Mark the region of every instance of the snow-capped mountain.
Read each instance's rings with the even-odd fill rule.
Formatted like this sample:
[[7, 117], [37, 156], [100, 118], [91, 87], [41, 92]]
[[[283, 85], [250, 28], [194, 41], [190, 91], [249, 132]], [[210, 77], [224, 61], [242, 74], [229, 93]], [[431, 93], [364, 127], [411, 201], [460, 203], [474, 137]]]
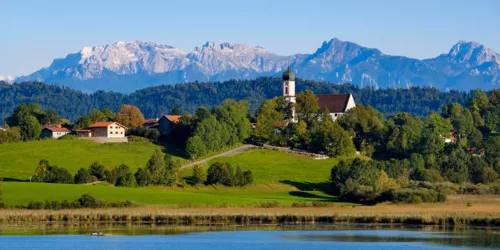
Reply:
[[8, 76], [0, 75], [0, 81], [3, 81], [9, 83], [13, 82], [15, 79], [14, 77], [10, 76]]
[[452, 47], [448, 54], [443, 54], [435, 58], [422, 60], [398, 56], [387, 55], [374, 48], [367, 48], [351, 42], [333, 39], [325, 42], [312, 54], [300, 54], [288, 56], [280, 56], [260, 47], [241, 44], [208, 42], [188, 53], [174, 47], [151, 42], [119, 42], [105, 46], [86, 47], [61, 59], [55, 59], [51, 65], [27, 76], [16, 78], [16, 81], [31, 81], [35, 80], [64, 85], [88, 91], [103, 90], [112, 90], [122, 92], [128, 92], [148, 86], [193, 81], [219, 81], [231, 79], [243, 79], [261, 76], [278, 76], [289, 64], [299, 77], [305, 79], [328, 81], [340, 83], [349, 82], [362, 86], [387, 87], [434, 86], [441, 89], [451, 89], [456, 88], [466, 90], [475, 88], [492, 89], [500, 86], [500, 55], [479, 43], [461, 41]]

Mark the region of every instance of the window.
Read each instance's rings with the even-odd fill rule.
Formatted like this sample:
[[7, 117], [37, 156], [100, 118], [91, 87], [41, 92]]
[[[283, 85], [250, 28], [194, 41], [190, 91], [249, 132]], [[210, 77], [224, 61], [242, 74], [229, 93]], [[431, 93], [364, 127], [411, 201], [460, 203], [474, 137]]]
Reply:
[[118, 126], [115, 126], [115, 129], [118, 129]]
[[123, 134], [123, 132], [120, 133]]
[[112, 130], [111, 132], [110, 130], [110, 134], [113, 134]]

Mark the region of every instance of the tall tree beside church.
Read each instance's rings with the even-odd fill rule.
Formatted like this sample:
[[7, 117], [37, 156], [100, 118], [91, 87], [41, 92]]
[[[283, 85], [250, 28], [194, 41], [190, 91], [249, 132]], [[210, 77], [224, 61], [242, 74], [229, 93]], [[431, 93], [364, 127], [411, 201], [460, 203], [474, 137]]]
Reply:
[[386, 122], [387, 132], [386, 139], [387, 137], [386, 149], [389, 154], [386, 156], [397, 158], [403, 158], [407, 157], [418, 148], [418, 144], [424, 125], [423, 121], [419, 117], [415, 117], [407, 113], [403, 113], [401, 114], [395, 115], [388, 118]]
[[302, 92], [297, 93], [296, 98], [297, 96], [297, 102], [295, 105], [295, 110], [299, 120], [303, 120], [309, 125], [313, 123], [317, 119], [320, 108], [318, 104], [318, 98], [311, 90], [307, 90]]
[[274, 125], [278, 122], [283, 121], [283, 114], [278, 112], [275, 107], [275, 103], [269, 100], [265, 100], [257, 112], [256, 117], [256, 126], [254, 130], [253, 129], [253, 134], [254, 138], [260, 142], [264, 143], [269, 141], [273, 137], [274, 133]]
[[322, 117], [327, 117], [327, 119], [322, 118], [320, 122], [315, 125], [312, 131], [311, 139], [316, 151], [326, 151], [328, 155], [333, 157], [346, 156], [352, 156], [356, 153], [356, 149], [351, 138], [350, 134], [341, 127], [338, 123], [334, 122], [330, 119], [330, 112], [325, 108], [322, 113]]
[[374, 150], [375, 144], [379, 143], [383, 133], [384, 124], [383, 115], [369, 105], [366, 107], [361, 104], [349, 110], [343, 115], [338, 118], [337, 121], [342, 127], [350, 133], [353, 138], [356, 148], [366, 155], [371, 155]]
[[140, 110], [136, 106], [128, 105], [123, 105], [120, 110], [117, 114], [115, 118], [116, 122], [128, 127], [138, 127], [143, 125], [144, 123], [144, 116]]

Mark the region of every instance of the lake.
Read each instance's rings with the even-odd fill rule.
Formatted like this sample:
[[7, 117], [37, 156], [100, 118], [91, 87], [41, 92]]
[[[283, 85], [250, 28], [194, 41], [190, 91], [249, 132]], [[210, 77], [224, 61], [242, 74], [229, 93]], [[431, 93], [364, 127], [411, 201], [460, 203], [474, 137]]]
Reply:
[[[107, 249], [111, 250], [126, 249], [212, 249], [216, 250], [231, 249], [247, 249], [251, 250], [270, 249], [282, 250], [309, 249], [313, 250], [318, 249], [500, 249], [500, 229], [451, 230], [437, 230], [433, 228], [418, 227], [412, 228], [391, 228], [363, 226], [328, 226], [292, 227], [255, 227], [251, 228], [233, 227], [191, 227], [135, 226], [57, 226], [36, 225], [22, 226], [17, 225], [9, 226], [0, 226], [0, 249]], [[106, 236], [86, 236], [93, 232], [102, 232]]]

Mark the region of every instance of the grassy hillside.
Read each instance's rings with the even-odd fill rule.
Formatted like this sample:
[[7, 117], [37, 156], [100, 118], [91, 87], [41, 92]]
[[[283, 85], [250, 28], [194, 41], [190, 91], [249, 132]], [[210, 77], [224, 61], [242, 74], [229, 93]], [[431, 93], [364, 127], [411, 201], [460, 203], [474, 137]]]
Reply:
[[[198, 189], [194, 187], [180, 188], [158, 187], [134, 188], [126, 188], [114, 187], [108, 184], [90, 185], [77, 185], [18, 182], [11, 182], [7, 181], [3, 183], [4, 202], [10, 205], [25, 204], [31, 201], [60, 200], [75, 200], [83, 194], [89, 194], [110, 201], [129, 200], [144, 204], [167, 205], [181, 205], [185, 204], [207, 206], [217, 206], [226, 204], [232, 206], [246, 206], [275, 201], [285, 205], [290, 205], [295, 202], [327, 201], [332, 202], [338, 201], [336, 197], [328, 195], [318, 190], [323, 190], [327, 187], [330, 170], [340, 159], [318, 160], [271, 150], [251, 150], [236, 155], [216, 158], [209, 162], [221, 161], [231, 163], [235, 168], [239, 166], [244, 170], [252, 170], [255, 184], [245, 188], [231, 187], [221, 187], [217, 190], [211, 186], [205, 186]], [[81, 140], [67, 141], [47, 140], [14, 144], [0, 145], [0, 154], [2, 158], [0, 165], [0, 174], [11, 179], [27, 179], [34, 171], [40, 159], [47, 159], [52, 163], [65, 168], [74, 173], [81, 167], [88, 167], [93, 161], [98, 160], [102, 162], [109, 168], [124, 163], [131, 167], [134, 172], [137, 167], [143, 167], [154, 150], [163, 148], [153, 144], [99, 144]], [[192, 175], [192, 168], [183, 169], [183, 175], [188, 178]]]
[[11, 179], [27, 180], [34, 172], [40, 159], [47, 159], [51, 164], [66, 168], [72, 173], [76, 173], [79, 168], [87, 168], [93, 161], [100, 161], [108, 168], [112, 168], [120, 164], [125, 164], [130, 167], [133, 171], [140, 167], [144, 167], [147, 161], [155, 149], [163, 150], [163, 147], [151, 143], [139, 144], [131, 143], [101, 144], [84, 140], [44, 140], [10, 144], [4, 144], [0, 145], [0, 176], [4, 177], [6, 180]]
[[[323, 189], [328, 181], [331, 169], [341, 159], [337, 158], [333, 158], [322, 160], [316, 160], [303, 156], [289, 154], [277, 151], [260, 149], [258, 150], [252, 150], [236, 155], [225, 157], [221, 157], [211, 160], [210, 163], [217, 162], [217, 161], [230, 163], [235, 168], [239, 166], [244, 170], [251, 170], [254, 177], [254, 183], [259, 184], [282, 184], [291, 185], [303, 190]], [[188, 176], [192, 174], [191, 170], [186, 170], [184, 175]]]
[[218, 191], [209, 186], [203, 187], [199, 190], [191, 187], [185, 189], [179, 188], [172, 189], [164, 187], [129, 188], [95, 185], [55, 184], [20, 182], [5, 182], [2, 184], [4, 193], [3, 201], [9, 205], [17, 205], [26, 204], [30, 201], [61, 200], [75, 200], [83, 194], [88, 194], [109, 201], [118, 201], [129, 200], [144, 204], [173, 205], [181, 205], [186, 204], [208, 206], [212, 205], [217, 206], [226, 204], [232, 206], [242, 206], [255, 205], [267, 202], [275, 201], [285, 205], [290, 205], [294, 202], [327, 201], [337, 201], [336, 197], [327, 195], [320, 192], [303, 192], [278, 186], [273, 188], [266, 185], [256, 185], [246, 189], [242, 188], [234, 188], [220, 187]]

